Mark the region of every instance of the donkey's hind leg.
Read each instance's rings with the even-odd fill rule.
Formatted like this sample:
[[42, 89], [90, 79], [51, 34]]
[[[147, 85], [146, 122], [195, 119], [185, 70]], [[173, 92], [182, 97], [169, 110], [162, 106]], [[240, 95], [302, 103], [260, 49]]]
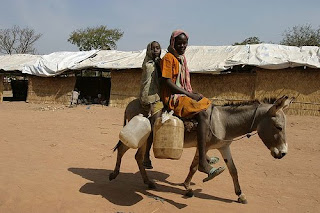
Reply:
[[194, 194], [192, 188], [190, 187], [190, 183], [192, 179], [192, 178], [198, 169], [199, 161], [199, 155], [198, 150], [197, 150], [194, 157], [193, 161], [192, 161], [188, 175], [185, 180], [183, 184], [183, 185], [187, 191], [185, 195], [189, 197], [192, 197]]
[[114, 179], [118, 176], [120, 170], [121, 162], [122, 158], [125, 153], [125, 152], [130, 148], [125, 145], [119, 140], [119, 141], [115, 148], [114, 147], [114, 151], [117, 150], [117, 159], [115, 167], [113, 172], [109, 174], [109, 179], [110, 181]]
[[143, 165], [144, 156], [146, 151], [146, 145], [147, 145], [146, 143], [138, 149], [136, 154], [135, 157], [136, 160], [139, 168], [140, 173], [142, 177], [144, 183], [147, 184], [149, 189], [153, 189], [156, 188], [154, 183], [151, 181], [150, 181], [148, 177], [144, 166]]

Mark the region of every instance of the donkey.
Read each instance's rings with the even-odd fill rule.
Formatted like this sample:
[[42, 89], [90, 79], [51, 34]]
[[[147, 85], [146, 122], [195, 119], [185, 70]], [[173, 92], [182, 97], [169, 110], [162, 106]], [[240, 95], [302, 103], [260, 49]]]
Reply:
[[[293, 98], [289, 98], [284, 96], [275, 101], [273, 104], [261, 103], [257, 101], [233, 105], [209, 107], [207, 111], [209, 119], [209, 135], [207, 138], [207, 150], [216, 149], [220, 152], [228, 168], [229, 172], [232, 177], [234, 185], [235, 193], [238, 197], [239, 203], [247, 203], [246, 197], [242, 192], [239, 184], [237, 170], [233, 161], [230, 149], [231, 144], [237, 137], [249, 137], [253, 131], [257, 131], [258, 135], [265, 145], [270, 151], [272, 156], [276, 159], [281, 159], [288, 153], [288, 146], [286, 140], [286, 117], [283, 111], [292, 102]], [[197, 150], [191, 165], [189, 173], [184, 182], [183, 185], [187, 191], [186, 195], [192, 197], [193, 193], [190, 183], [198, 167], [199, 155]], [[150, 181], [142, 164], [145, 150], [145, 145], [137, 150], [135, 157], [144, 182], [150, 188], [155, 188], [155, 184]], [[109, 176], [110, 181], [116, 178], [119, 173], [122, 157], [129, 148], [119, 141], [114, 150], [118, 150], [116, 166], [114, 170]], [[124, 117], [125, 121], [124, 124], [134, 116], [143, 112], [138, 100], [134, 100], [127, 105]], [[196, 130], [189, 132], [185, 132], [184, 148], [197, 147]]]

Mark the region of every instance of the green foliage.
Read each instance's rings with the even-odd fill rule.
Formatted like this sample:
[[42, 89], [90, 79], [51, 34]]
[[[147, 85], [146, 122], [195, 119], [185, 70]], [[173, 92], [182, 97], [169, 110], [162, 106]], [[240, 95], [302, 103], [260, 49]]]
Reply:
[[239, 43], [237, 42], [233, 44], [233, 46], [238, 45], [254, 44], [258, 44], [263, 43], [258, 37], [251, 37], [247, 38], [243, 41]]
[[108, 29], [106, 28], [108, 27], [100, 25], [102, 26], [92, 28], [80, 29], [77, 30], [72, 32], [69, 37], [68, 42], [77, 45], [80, 51], [86, 51], [90, 50], [95, 49], [105, 50], [116, 49], [116, 42], [123, 36], [123, 32], [121, 30], [117, 29]]
[[284, 45], [301, 47], [302, 46], [320, 46], [320, 28], [316, 29], [313, 29], [310, 24], [305, 24], [307, 25], [303, 25], [295, 26], [292, 28], [285, 31], [283, 35], [284, 37], [280, 44]]

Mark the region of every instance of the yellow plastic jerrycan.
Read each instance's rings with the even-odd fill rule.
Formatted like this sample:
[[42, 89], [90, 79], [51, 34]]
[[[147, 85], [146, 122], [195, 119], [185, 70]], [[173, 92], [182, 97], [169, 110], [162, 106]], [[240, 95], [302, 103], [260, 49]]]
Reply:
[[177, 117], [172, 115], [172, 111], [171, 113], [164, 112], [162, 117], [157, 118], [154, 125], [153, 134], [153, 150], [155, 158], [166, 159], [172, 159], [176, 160], [180, 159], [183, 151], [184, 137], [184, 126], [183, 122]]
[[127, 146], [131, 148], [136, 149], [142, 146], [147, 140], [151, 132], [151, 125], [149, 119], [145, 117], [141, 114], [139, 114], [131, 119], [123, 128], [120, 132], [119, 135], [119, 139]]

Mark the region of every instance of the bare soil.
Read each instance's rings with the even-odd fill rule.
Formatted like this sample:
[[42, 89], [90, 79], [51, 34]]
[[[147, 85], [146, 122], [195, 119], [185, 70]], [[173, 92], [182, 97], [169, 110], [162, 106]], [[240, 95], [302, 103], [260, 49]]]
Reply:
[[[123, 158], [121, 172], [117, 179], [110, 182], [107, 177], [114, 167], [117, 155], [111, 151], [118, 139], [118, 134], [122, 127], [124, 109], [98, 106], [80, 106], [73, 108], [62, 106], [28, 104], [24, 102], [2, 102], [0, 108], [0, 212], [6, 213], [15, 212], [119, 212], [129, 213], [146, 212], [264, 212], [320, 212], [320, 117], [294, 116], [287, 116], [287, 140], [289, 144], [289, 152], [283, 159], [277, 160], [272, 157], [257, 135], [233, 143], [231, 147], [235, 163], [238, 169], [240, 183], [248, 201], [247, 205], [238, 203], [233, 187], [232, 179], [227, 171], [211, 181], [202, 183], [205, 174], [197, 173], [192, 181], [196, 196], [189, 198], [184, 196], [184, 188], [180, 185], [186, 177], [195, 149], [185, 149], [180, 160], [163, 160], [152, 158], [154, 169], [148, 171], [149, 177], [156, 181], [157, 190], [148, 190], [142, 181], [134, 158], [135, 150], [129, 150]], [[215, 150], [211, 150], [209, 155], [221, 155]], [[224, 165], [223, 160], [217, 165]]]

